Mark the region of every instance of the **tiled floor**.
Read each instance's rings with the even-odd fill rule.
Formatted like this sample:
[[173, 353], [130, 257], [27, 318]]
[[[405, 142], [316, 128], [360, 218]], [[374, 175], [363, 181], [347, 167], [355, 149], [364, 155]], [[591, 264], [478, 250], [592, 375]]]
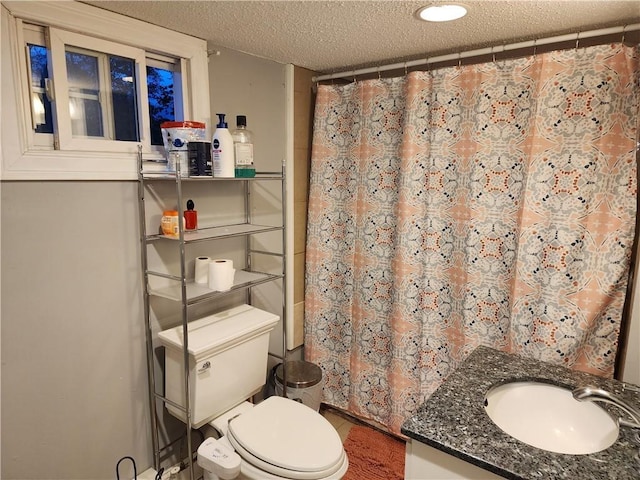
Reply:
[[352, 426], [356, 425], [343, 415], [339, 414], [334, 410], [329, 408], [321, 408], [320, 412], [334, 427], [337, 431], [343, 443], [346, 439], [349, 432]]

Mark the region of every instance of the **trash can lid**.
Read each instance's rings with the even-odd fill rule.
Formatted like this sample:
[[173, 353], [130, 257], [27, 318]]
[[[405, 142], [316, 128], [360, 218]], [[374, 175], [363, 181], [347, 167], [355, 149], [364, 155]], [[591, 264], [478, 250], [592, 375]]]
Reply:
[[[288, 361], [286, 364], [286, 374], [287, 380], [286, 382], [288, 387], [301, 388], [310, 387], [319, 383], [322, 378], [322, 371], [319, 366], [309, 362], [303, 361]], [[275, 372], [277, 380], [281, 383], [283, 383], [283, 364], [277, 365], [276, 372]]]

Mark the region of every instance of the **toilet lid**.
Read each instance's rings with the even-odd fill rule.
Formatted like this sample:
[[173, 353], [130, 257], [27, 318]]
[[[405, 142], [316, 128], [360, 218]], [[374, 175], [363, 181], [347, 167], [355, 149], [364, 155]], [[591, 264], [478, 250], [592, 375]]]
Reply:
[[254, 408], [230, 421], [227, 435], [239, 454], [248, 461], [272, 473], [300, 478], [320, 478], [330, 475], [339, 469], [344, 461], [344, 452], [341, 439], [331, 424], [315, 410], [296, 401], [281, 397], [273, 396], [258, 404]]

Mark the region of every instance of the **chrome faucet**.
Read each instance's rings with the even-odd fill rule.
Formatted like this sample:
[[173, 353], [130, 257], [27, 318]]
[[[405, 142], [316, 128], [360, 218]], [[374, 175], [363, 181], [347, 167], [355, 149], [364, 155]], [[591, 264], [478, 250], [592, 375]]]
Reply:
[[593, 386], [576, 387], [572, 392], [574, 398], [579, 401], [587, 401], [608, 403], [617, 407], [624, 411], [627, 415], [633, 419], [633, 422], [627, 420], [619, 417], [619, 425], [640, 429], [640, 412], [623, 400], [607, 391]]

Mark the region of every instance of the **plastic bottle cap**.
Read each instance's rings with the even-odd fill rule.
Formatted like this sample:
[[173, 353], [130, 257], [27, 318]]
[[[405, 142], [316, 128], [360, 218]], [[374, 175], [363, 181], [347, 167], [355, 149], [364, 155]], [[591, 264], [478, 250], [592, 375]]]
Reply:
[[246, 127], [247, 125], [246, 120], [246, 116], [244, 115], [238, 115], [236, 118], [236, 124], [238, 127], [242, 126]]
[[228, 125], [227, 124], [225, 121], [225, 114], [221, 113], [217, 113], [217, 114], [219, 118], [219, 123], [217, 124], [217, 128], [227, 128]]
[[190, 199], [189, 199], [186, 204], [187, 210], [193, 210], [195, 206], [193, 201]]
[[165, 210], [163, 213], [164, 216], [176, 216], [178, 215], [178, 211], [174, 210]]

